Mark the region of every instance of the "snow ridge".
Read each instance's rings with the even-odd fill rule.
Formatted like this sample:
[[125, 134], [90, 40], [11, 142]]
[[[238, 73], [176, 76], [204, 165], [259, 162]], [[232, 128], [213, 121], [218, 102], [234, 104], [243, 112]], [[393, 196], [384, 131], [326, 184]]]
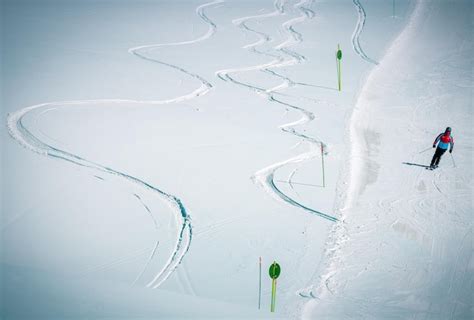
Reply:
[[[302, 315], [304, 319], [311, 317], [311, 309], [316, 300], [320, 300], [329, 295], [335, 295], [330, 286], [331, 279], [339, 272], [342, 257], [340, 256], [339, 249], [348, 239], [347, 231], [344, 222], [346, 217], [344, 211], [354, 205], [357, 192], [360, 187], [364, 161], [365, 157], [361, 143], [361, 139], [355, 128], [357, 122], [357, 117], [362, 114], [358, 108], [361, 98], [364, 94], [364, 88], [368, 87], [376, 68], [369, 75], [358, 98], [357, 103], [350, 118], [349, 128], [347, 129], [350, 141], [350, 150], [347, 156], [348, 162], [344, 165], [342, 179], [339, 180], [338, 191], [342, 196], [335, 205], [336, 212], [340, 212], [341, 220], [333, 226], [328, 240], [326, 243], [327, 247], [325, 251], [325, 272], [318, 277], [318, 282], [317, 286], [311, 286], [298, 292], [300, 296], [306, 298], [311, 299], [311, 301], [305, 305]], [[384, 59], [389, 56], [394, 48], [397, 48], [409, 32], [413, 29], [413, 25], [417, 22], [423, 7], [424, 1], [418, 0], [408, 23], [403, 30], [392, 43], [386, 52]], [[349, 184], [341, 183], [348, 179]]]
[[[209, 39], [216, 31], [216, 25], [204, 14], [204, 9], [223, 2], [219, 0], [198, 6], [196, 12], [201, 19], [209, 25], [208, 31], [204, 35], [192, 40], [172, 43], [147, 45], [128, 49], [130, 53], [142, 59], [155, 63], [161, 64], [177, 70], [198, 80], [202, 84], [199, 88], [190, 93], [167, 100], [157, 100], [109, 99], [81, 100], [50, 102], [35, 105], [21, 109], [7, 116], [7, 125], [10, 136], [25, 148], [40, 155], [66, 161], [82, 167], [98, 171], [121, 178], [128, 182], [138, 186], [144, 190], [151, 192], [166, 203], [176, 214], [177, 219], [180, 224], [177, 234], [173, 253], [160, 271], [156, 273], [151, 281], [147, 285], [148, 287], [157, 288], [172, 274], [182, 261], [189, 249], [193, 234], [190, 215], [180, 199], [138, 178], [83, 158], [75, 154], [57, 148], [42, 141], [27, 129], [23, 122], [24, 117], [37, 111], [47, 112], [51, 107], [55, 108], [96, 104], [107, 106], [112, 106], [132, 104], [146, 106], [168, 104], [191, 99], [205, 94], [213, 87], [210, 83], [200, 76], [175, 65], [147, 57], [146, 53], [159, 47], [192, 44]], [[158, 239], [145, 266], [134, 282], [135, 283], [141, 278], [156, 253], [159, 242]], [[156, 230], [157, 226], [156, 220], [148, 207], [144, 204], [139, 196], [134, 194], [150, 214]]]

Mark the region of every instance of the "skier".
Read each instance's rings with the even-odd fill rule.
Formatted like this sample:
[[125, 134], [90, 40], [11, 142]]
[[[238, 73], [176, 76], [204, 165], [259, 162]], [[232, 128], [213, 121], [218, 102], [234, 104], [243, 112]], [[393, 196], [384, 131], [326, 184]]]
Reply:
[[434, 155], [431, 161], [430, 168], [430, 169], [434, 169], [438, 167], [439, 162], [442, 156], [442, 155], [447, 151], [449, 146], [449, 152], [452, 153], [454, 142], [453, 136], [451, 136], [451, 128], [447, 127], [444, 133], [440, 133], [436, 138], [433, 144], [433, 148], [435, 148], [437, 143], [438, 145]]

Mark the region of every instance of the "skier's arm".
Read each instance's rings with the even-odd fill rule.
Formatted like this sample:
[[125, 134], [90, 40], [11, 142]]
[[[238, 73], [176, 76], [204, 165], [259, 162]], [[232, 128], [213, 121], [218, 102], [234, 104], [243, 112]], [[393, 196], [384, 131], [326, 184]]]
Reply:
[[450, 144], [450, 148], [449, 152], [452, 153], [454, 145], [454, 139], [452, 135], [451, 137]]
[[433, 143], [433, 148], [435, 148], [437, 143], [438, 143], [440, 139], [443, 134], [441, 134], [443, 133], [439, 134]]

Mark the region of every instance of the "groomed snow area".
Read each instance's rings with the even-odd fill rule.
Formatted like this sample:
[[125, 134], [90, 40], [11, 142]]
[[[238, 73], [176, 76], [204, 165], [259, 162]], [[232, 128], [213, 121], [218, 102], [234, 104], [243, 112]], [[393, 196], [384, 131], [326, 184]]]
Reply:
[[[1, 186], [0, 318], [9, 319], [412, 319], [472, 319], [473, 310], [472, 202], [473, 198], [473, 4], [468, 0], [358, 0], [158, 1], [55, 0], [47, 1], [1, 0], [1, 65], [2, 155]], [[432, 141], [447, 125], [453, 127], [454, 152], [445, 154], [437, 171], [424, 170], [433, 155]], [[274, 260], [283, 268], [277, 284], [276, 313], [269, 312], [271, 284], [267, 269]], [[335, 50], [342, 48], [342, 92], [337, 89]], [[258, 309], [259, 257], [263, 260], [261, 309]]]
[[[473, 192], [473, 103], [473, 10], [472, 3], [459, 1], [419, 1], [409, 24], [393, 43], [377, 68], [369, 76], [358, 98], [350, 124], [351, 149], [346, 174], [348, 185], [343, 191], [344, 200], [340, 202], [341, 221], [331, 232], [331, 243], [326, 252], [326, 268], [311, 291], [316, 298], [306, 305], [303, 319], [473, 319], [473, 274], [474, 264], [472, 252]], [[437, 131], [442, 132], [447, 125], [456, 129], [453, 157], [446, 153], [437, 171], [425, 170], [424, 165], [429, 164], [433, 153], [430, 145]]]

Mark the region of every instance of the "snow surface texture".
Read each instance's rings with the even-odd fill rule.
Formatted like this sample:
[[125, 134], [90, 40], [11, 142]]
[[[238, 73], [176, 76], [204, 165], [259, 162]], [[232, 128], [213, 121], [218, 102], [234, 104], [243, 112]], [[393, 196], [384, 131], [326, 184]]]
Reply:
[[[153, 4], [53, 3], [18, 5], [6, 1], [3, 7], [5, 56], [2, 74], [2, 107], [8, 110], [8, 133], [18, 143], [45, 158], [46, 162], [29, 153], [21, 153], [9, 139], [2, 152], [6, 177], [2, 179], [2, 315], [8, 318], [183, 318], [277, 318], [313, 318], [323, 314], [329, 318], [408, 318], [412, 316], [466, 317], [472, 313], [471, 270], [472, 148], [471, 110], [472, 70], [471, 8], [467, 2], [458, 2], [450, 12], [444, 2], [419, 3], [406, 29], [383, 55], [394, 36], [404, 27], [411, 12], [411, 1], [398, 1], [397, 14], [391, 17], [393, 4], [359, 0], [330, 2], [276, 0], [270, 1], [157, 2]], [[446, 101], [452, 102], [455, 95], [457, 104], [448, 115], [456, 137], [456, 168], [441, 167], [438, 173], [407, 165], [429, 160], [428, 153], [419, 152], [445, 125], [445, 117], [430, 110], [435, 106], [440, 114]], [[263, 283], [263, 310], [256, 310], [258, 257], [263, 256], [265, 280], [267, 266], [276, 258], [284, 270], [278, 282], [277, 314], [268, 313], [269, 281]], [[335, 49], [340, 42], [343, 52], [343, 93], [335, 89]], [[430, 47], [436, 54], [416, 65], [415, 58]], [[413, 155], [407, 160], [401, 141], [415, 141], [408, 146]], [[440, 33], [435, 27], [441, 20], [446, 42], [433, 38]], [[412, 178], [412, 189], [395, 187]], [[359, 93], [361, 80], [377, 64]], [[323, 255], [324, 244], [331, 229], [327, 250]], [[404, 278], [410, 279], [407, 287], [399, 287]], [[412, 33], [423, 31], [415, 43]], [[443, 248], [458, 247], [451, 255]], [[394, 296], [385, 296], [387, 288], [393, 289]], [[448, 221], [448, 211], [457, 217]], [[35, 105], [20, 110], [18, 105]], [[344, 158], [350, 145], [350, 158]]]
[[[309, 290], [317, 300], [306, 305], [304, 318], [353, 319], [473, 319], [473, 267], [472, 244], [473, 158], [472, 139], [473, 37], [472, 2], [420, 1], [408, 26], [394, 42], [378, 68], [373, 71], [367, 80], [358, 99], [350, 124], [351, 149], [347, 177], [349, 184], [341, 204], [342, 222], [331, 231], [332, 243], [326, 252], [327, 265], [325, 274], [319, 277], [319, 283]], [[441, 131], [448, 125], [455, 126], [457, 134], [454, 156], [446, 154], [439, 169], [435, 171], [423, 170], [433, 154], [424, 149], [436, 130]]]
[[[90, 168], [105, 173], [118, 176], [147, 190], [154, 192], [166, 201], [175, 210], [177, 215], [181, 220], [181, 225], [178, 229], [175, 248], [170, 257], [161, 270], [154, 275], [148, 286], [156, 288], [163, 283], [180, 263], [188, 249], [192, 238], [192, 229], [189, 215], [180, 199], [159, 189], [140, 179], [90, 161], [64, 150], [58, 149], [45, 143], [32, 134], [23, 123], [23, 118], [33, 112], [38, 112], [40, 115], [57, 108], [75, 105], [88, 105], [92, 104], [109, 106], [115, 104], [141, 104], [156, 105], [173, 103], [192, 99], [208, 92], [212, 85], [200, 76], [175, 65], [150, 58], [146, 55], [147, 51], [166, 46], [175, 46], [187, 44], [193, 44], [207, 39], [212, 36], [216, 28], [215, 24], [207, 18], [203, 11], [205, 8], [223, 2], [216, 1], [198, 7], [196, 11], [200, 18], [209, 24], [209, 28], [206, 34], [193, 40], [182, 42], [141, 46], [129, 49], [130, 53], [144, 60], [164, 65], [177, 70], [200, 81], [202, 86], [191, 93], [166, 100], [154, 101], [147, 101], [112, 99], [66, 101], [45, 103], [25, 108], [8, 116], [8, 127], [10, 135], [22, 145], [34, 152], [51, 157], [62, 159], [84, 167]], [[145, 268], [146, 268], [155, 255], [159, 243], [158, 239]], [[144, 203], [145, 209], [149, 212], [155, 226], [156, 221], [152, 213]], [[140, 201], [141, 196], [134, 194]], [[136, 279], [140, 278], [143, 272]]]

